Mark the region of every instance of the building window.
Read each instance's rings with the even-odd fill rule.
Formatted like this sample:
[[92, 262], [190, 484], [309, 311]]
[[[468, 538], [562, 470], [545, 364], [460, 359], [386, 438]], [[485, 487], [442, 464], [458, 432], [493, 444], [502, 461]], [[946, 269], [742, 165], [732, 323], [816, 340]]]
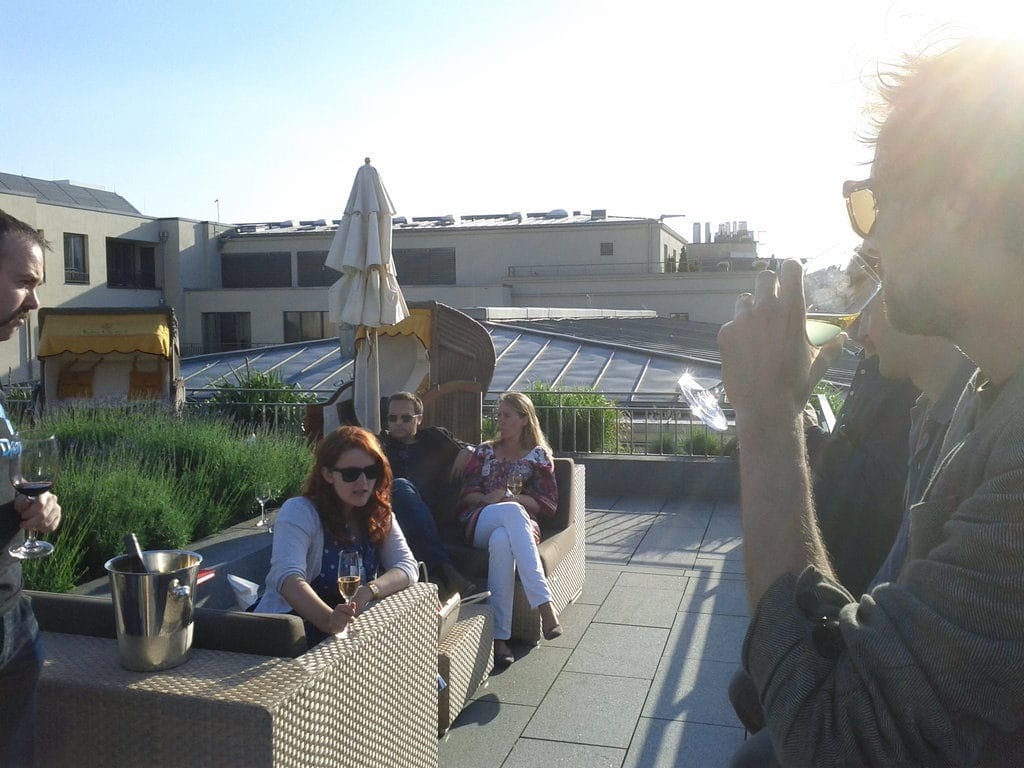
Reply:
[[284, 339], [285, 343], [324, 339], [330, 335], [329, 313], [325, 311], [285, 311], [284, 316]]
[[225, 254], [221, 256], [221, 283], [223, 288], [260, 288], [291, 287], [291, 252], [270, 252], [261, 253]]
[[65, 282], [69, 284], [89, 284], [87, 241], [87, 236], [83, 234], [64, 233], [64, 256]]
[[298, 251], [297, 256], [297, 285], [301, 287], [320, 287], [331, 286], [341, 277], [340, 273], [324, 264], [328, 251]]
[[605, 257], [614, 255], [614, 248], [612, 242], [600, 242], [600, 256]]
[[250, 312], [228, 312], [226, 313], [202, 313], [203, 339], [203, 352], [208, 353], [252, 348], [250, 322]]
[[133, 288], [156, 289], [155, 246], [108, 238], [107, 243], [107, 285], [112, 288]]
[[418, 249], [394, 249], [393, 255], [400, 285], [454, 285], [456, 281], [456, 257], [455, 248], [420, 248]]

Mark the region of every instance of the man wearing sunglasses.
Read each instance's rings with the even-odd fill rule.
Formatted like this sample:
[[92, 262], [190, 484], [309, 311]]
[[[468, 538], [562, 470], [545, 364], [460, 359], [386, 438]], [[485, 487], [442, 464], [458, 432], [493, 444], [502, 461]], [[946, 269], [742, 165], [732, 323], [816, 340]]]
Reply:
[[741, 659], [759, 691], [773, 748], [781, 765], [1024, 766], [1024, 343], [1024, 252], [1021, 209], [1024, 185], [1024, 47], [1010, 43], [966, 39], [880, 77], [881, 110], [870, 181], [845, 188], [851, 220], [869, 252], [880, 254], [885, 312], [891, 326], [902, 333], [945, 337], [980, 366], [954, 412], [945, 440], [945, 453], [920, 502], [911, 507], [906, 555], [893, 582], [878, 585], [858, 603], [836, 579], [819, 535], [806, 466], [801, 414], [809, 389], [809, 374], [820, 351], [803, 336], [804, 304], [799, 263], [784, 262], [779, 275], [760, 273], [753, 294], [738, 300], [734, 319], [719, 332], [724, 380], [734, 406], [743, 459], [740, 465], [746, 579], [752, 618]]
[[382, 446], [392, 467], [395, 479], [392, 488], [393, 510], [416, 558], [424, 563], [432, 580], [438, 584], [441, 597], [458, 592], [464, 597], [477, 592], [476, 586], [459, 572], [443, 542], [437, 521], [449, 518], [453, 521], [458, 489], [453, 480], [454, 466], [463, 446], [445, 429], [437, 427], [420, 428], [424, 406], [419, 397], [410, 392], [397, 392], [390, 397], [388, 403], [387, 430], [381, 437]]

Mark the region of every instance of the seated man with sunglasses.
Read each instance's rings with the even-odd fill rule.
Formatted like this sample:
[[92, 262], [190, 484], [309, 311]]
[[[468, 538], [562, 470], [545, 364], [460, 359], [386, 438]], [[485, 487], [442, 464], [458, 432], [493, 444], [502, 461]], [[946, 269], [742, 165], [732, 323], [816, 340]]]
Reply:
[[477, 592], [476, 586], [456, 569], [450, 554], [444, 545], [436, 522], [447, 514], [453, 514], [458, 498], [458, 486], [453, 481], [455, 463], [463, 447], [447, 430], [439, 427], [420, 428], [423, 411], [422, 401], [412, 392], [399, 392], [390, 396], [388, 404], [387, 431], [381, 435], [381, 444], [393, 469], [392, 504], [394, 513], [416, 558], [425, 563], [431, 580], [437, 583], [442, 599], [456, 592], [466, 596]]

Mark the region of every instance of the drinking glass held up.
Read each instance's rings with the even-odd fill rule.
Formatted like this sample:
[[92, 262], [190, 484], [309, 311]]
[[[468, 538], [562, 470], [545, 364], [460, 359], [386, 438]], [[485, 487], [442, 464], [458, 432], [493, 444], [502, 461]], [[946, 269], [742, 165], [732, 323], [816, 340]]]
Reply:
[[[11, 483], [17, 491], [32, 501], [41, 494], [50, 491], [56, 480], [60, 470], [60, 457], [59, 446], [55, 435], [20, 434], [15, 439], [9, 466]], [[36, 531], [28, 530], [24, 542], [10, 547], [9, 554], [18, 559], [37, 559], [49, 556], [55, 548], [50, 542], [39, 539]]]

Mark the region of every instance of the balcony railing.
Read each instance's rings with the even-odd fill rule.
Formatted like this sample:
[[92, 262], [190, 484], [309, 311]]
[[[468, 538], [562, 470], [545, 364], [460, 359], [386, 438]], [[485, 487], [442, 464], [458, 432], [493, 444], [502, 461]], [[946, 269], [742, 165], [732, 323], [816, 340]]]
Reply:
[[[617, 403], [610, 399], [607, 404], [581, 406], [575, 403], [580, 393], [566, 392], [545, 392], [545, 405], [537, 406], [538, 417], [555, 454], [592, 454], [660, 456], [708, 456], [731, 452], [731, 434], [719, 435], [691, 417], [686, 402], [676, 402], [674, 394], [652, 394], [646, 403]], [[276, 391], [232, 390], [234, 395], [248, 402], [216, 403], [210, 397], [216, 389], [189, 391], [186, 412], [198, 416], [218, 415], [242, 421], [288, 429], [300, 429], [307, 404], [273, 402]], [[499, 393], [488, 393], [483, 412], [483, 439], [496, 434], [496, 400]], [[322, 404], [331, 392], [309, 392]]]

